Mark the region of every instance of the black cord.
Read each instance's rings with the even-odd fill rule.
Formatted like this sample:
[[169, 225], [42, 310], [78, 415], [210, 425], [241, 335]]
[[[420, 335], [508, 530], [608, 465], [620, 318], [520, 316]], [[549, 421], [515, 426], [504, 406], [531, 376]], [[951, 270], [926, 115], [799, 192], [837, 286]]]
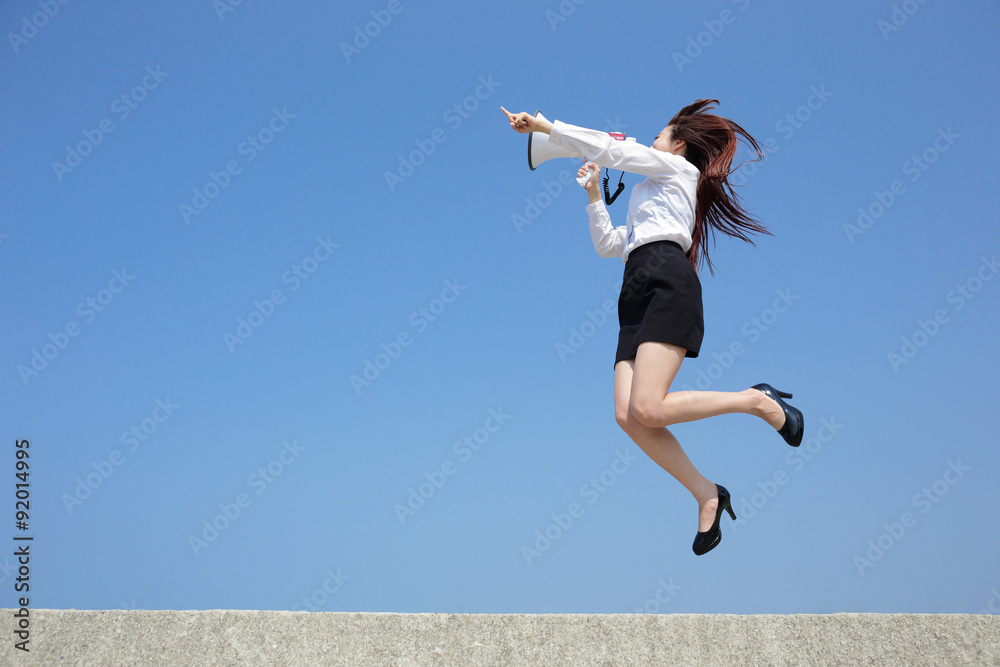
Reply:
[[624, 170], [620, 177], [616, 192], [612, 195], [609, 189], [609, 177], [610, 169], [605, 169], [605, 176], [603, 180], [603, 186], [606, 204], [611, 205], [621, 193], [625, 187], [622, 181], [624, 174]]

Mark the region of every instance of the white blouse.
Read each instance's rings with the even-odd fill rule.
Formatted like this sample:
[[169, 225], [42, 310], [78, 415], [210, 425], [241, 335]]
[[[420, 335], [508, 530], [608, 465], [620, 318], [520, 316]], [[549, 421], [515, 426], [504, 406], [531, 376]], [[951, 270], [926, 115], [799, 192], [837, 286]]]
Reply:
[[591, 234], [595, 249], [603, 257], [621, 256], [624, 263], [633, 249], [649, 242], [664, 240], [676, 242], [686, 252], [691, 248], [694, 224], [697, 186], [701, 172], [685, 158], [630, 141], [620, 141], [603, 132], [567, 124], [557, 120], [553, 122], [549, 141], [585, 157], [599, 166], [645, 175], [647, 178], [633, 187], [629, 201], [626, 226], [613, 227], [603, 200], [590, 204], [586, 208], [590, 221]]

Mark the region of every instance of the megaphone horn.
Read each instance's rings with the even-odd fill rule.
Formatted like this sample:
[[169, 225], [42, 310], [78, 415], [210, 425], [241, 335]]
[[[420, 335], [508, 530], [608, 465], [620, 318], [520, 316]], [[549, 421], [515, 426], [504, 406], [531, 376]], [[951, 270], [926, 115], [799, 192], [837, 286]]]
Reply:
[[[541, 132], [532, 132], [528, 134], [528, 162], [530, 170], [535, 170], [538, 165], [553, 158], [583, 158], [583, 156], [553, 144], [549, 140], [549, 135]], [[543, 120], [547, 120], [539, 110], [535, 112], [535, 117]]]

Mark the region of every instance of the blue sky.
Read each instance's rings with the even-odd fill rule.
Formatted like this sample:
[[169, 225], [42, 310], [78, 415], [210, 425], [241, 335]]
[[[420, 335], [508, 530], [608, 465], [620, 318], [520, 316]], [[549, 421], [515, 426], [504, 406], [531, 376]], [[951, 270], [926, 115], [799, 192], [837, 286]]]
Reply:
[[[252, 609], [427, 612], [774, 613], [1000, 611], [996, 521], [998, 446], [995, 382], [1000, 304], [996, 117], [999, 10], [995, 2], [661, 3], [263, 3], [52, 4], [18, 0], [1, 4], [0, 221], [3, 321], [0, 427], [7, 442], [7, 498], [14, 496], [14, 440], [30, 441], [33, 608]], [[722, 545], [701, 559], [690, 552], [698, 515], [691, 495], [641, 453], [613, 421], [612, 383], [621, 261], [596, 256], [570, 159], [526, 168], [526, 138], [511, 131], [498, 106], [630, 135], [647, 145], [677, 109], [705, 96], [770, 148], [766, 161], [736, 175], [745, 203], [775, 234], [752, 246], [722, 238], [713, 251], [718, 275], [703, 277], [707, 330], [700, 358], [685, 361], [675, 385], [737, 391], [762, 381], [792, 392], [806, 419], [806, 442], [795, 452], [761, 421], [735, 414], [673, 428], [701, 472], [731, 490], [739, 522], [724, 519]], [[11, 556], [0, 570], [8, 607], [15, 602]], [[614, 204], [611, 218], [624, 225], [625, 204]]]

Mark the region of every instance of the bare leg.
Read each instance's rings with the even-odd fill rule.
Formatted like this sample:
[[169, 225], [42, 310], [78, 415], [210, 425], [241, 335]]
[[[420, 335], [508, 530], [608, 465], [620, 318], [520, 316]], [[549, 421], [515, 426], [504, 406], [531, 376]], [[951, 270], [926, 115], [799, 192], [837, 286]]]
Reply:
[[629, 406], [630, 411], [640, 423], [653, 428], [672, 424], [694, 421], [722, 414], [739, 413], [755, 415], [766, 421], [775, 429], [780, 429], [784, 422], [784, 413], [778, 403], [754, 388], [739, 392], [685, 391], [669, 392], [670, 387], [687, 351], [682, 348], [670, 344], [648, 342], [640, 344], [635, 360]]
[[615, 367], [615, 405], [617, 422], [645, 453], [691, 492], [699, 506], [699, 533], [708, 530], [713, 523], [718, 505], [718, 493], [715, 485], [696, 469], [673, 434], [665, 427], [670, 424], [688, 422], [722, 414], [743, 413], [758, 416], [777, 429], [784, 424], [784, 413], [776, 402], [755, 389], [736, 392], [668, 391], [686, 355], [686, 349], [670, 344], [647, 342], [640, 344], [635, 360], [620, 361]]
[[648, 426], [638, 421], [630, 409], [630, 398], [634, 377], [634, 360], [620, 361], [615, 365], [615, 382], [614, 391], [616, 420], [622, 428], [651, 459], [680, 482], [695, 498], [699, 506], [699, 531], [703, 532], [712, 526], [718, 504], [716, 485], [703, 476], [694, 466], [675, 437], [667, 428]]

